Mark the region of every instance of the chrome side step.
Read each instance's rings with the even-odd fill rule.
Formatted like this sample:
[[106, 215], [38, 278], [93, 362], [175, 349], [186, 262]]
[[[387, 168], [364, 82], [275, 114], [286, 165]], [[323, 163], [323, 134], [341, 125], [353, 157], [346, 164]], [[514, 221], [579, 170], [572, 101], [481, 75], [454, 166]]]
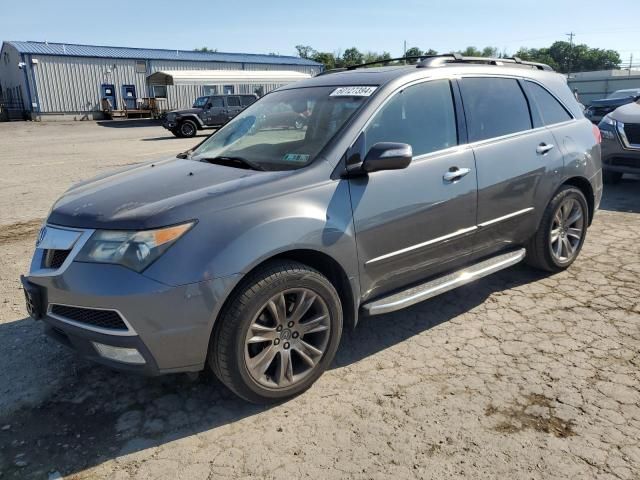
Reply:
[[370, 315], [382, 314], [402, 309], [423, 301], [498, 271], [510, 267], [525, 258], [526, 250], [523, 248], [518, 250], [498, 255], [455, 272], [442, 276], [423, 284], [363, 305], [363, 310]]

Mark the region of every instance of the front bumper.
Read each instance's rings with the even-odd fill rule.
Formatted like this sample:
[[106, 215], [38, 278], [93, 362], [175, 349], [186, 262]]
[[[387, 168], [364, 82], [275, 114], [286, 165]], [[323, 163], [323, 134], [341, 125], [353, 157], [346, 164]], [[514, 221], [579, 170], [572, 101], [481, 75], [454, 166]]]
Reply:
[[173, 121], [165, 120], [162, 124], [163, 127], [168, 130], [172, 130], [176, 129], [178, 125], [177, 122], [178, 121], [172, 120]]
[[606, 138], [603, 136], [601, 145], [602, 151], [602, 164], [603, 170], [607, 171], [623, 173], [640, 173], [640, 149], [634, 148], [626, 148], [622, 143], [617, 133], [614, 131], [615, 135], [613, 139]]
[[[118, 265], [76, 262], [70, 257], [57, 269], [42, 268], [45, 249], [36, 248], [30, 274], [24, 277], [26, 294], [32, 285], [36, 293], [34, 303], [38, 303], [47, 334], [90, 360], [118, 369], [153, 375], [184, 371], [198, 371], [204, 369], [213, 323], [226, 296], [235, 283], [236, 276], [214, 279], [186, 285], [170, 286]], [[117, 312], [123, 320], [121, 328], [113, 329], [60, 314], [53, 306], [101, 312]], [[137, 350], [144, 363], [128, 363], [107, 358], [96, 347], [94, 342], [109, 346]], [[74, 245], [71, 256], [78, 250]], [[48, 229], [60, 229], [49, 225]]]

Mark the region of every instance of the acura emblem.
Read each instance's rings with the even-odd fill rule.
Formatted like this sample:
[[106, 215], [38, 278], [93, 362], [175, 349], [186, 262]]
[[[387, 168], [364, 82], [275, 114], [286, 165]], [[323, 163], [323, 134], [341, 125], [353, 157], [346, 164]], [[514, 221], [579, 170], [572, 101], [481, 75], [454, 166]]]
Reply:
[[47, 227], [45, 226], [44, 226], [40, 229], [36, 242], [36, 247], [39, 246], [44, 239], [46, 235], [47, 231]]

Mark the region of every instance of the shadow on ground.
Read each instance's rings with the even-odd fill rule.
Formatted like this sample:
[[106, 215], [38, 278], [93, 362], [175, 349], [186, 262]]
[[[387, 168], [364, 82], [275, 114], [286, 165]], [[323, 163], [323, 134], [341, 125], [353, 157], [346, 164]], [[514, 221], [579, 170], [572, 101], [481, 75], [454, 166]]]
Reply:
[[160, 126], [162, 123], [162, 121], [158, 119], [127, 119], [123, 120], [108, 120], [100, 121], [96, 122], [99, 126], [111, 128], [130, 128], [141, 127]]
[[[174, 135], [167, 131], [167, 136], [157, 137], [142, 138], [141, 141], [154, 141], [175, 140], [183, 140], [176, 137]], [[209, 133], [202, 133], [204, 134], [200, 134], [193, 137], [191, 137], [195, 139], [202, 138], [206, 138], [211, 134]]]
[[[118, 373], [86, 362], [64, 352], [56, 351], [59, 347], [51, 340], [26, 342], [14, 353], [25, 358], [16, 364], [28, 365], [31, 357], [42, 356], [42, 349], [52, 350], [49, 361], [59, 361], [62, 372], [56, 389], [46, 400], [0, 416], [0, 468], [5, 478], [44, 477], [49, 470], [57, 470], [65, 475], [75, 473], [122, 455], [142, 450], [230, 423], [266, 411], [271, 407], [251, 405], [239, 399], [209, 375], [202, 375], [194, 382], [184, 375], [149, 378]], [[393, 314], [362, 319], [355, 331], [345, 332], [333, 369], [350, 365], [451, 319], [479, 305], [493, 292], [538, 280], [541, 275], [525, 267], [515, 267], [483, 281], [448, 293], [430, 301], [429, 315], [424, 314], [425, 309], [417, 307]], [[0, 326], [0, 337], [4, 342], [15, 343], [11, 336], [27, 329], [40, 331], [30, 318]], [[40, 379], [37, 366], [21, 375], [37, 377], [36, 384], [45, 385], [54, 379]]]
[[619, 183], [615, 184], [605, 184], [603, 199], [600, 206], [601, 210], [615, 211], [633, 213], [640, 213], [640, 175], [625, 175]]

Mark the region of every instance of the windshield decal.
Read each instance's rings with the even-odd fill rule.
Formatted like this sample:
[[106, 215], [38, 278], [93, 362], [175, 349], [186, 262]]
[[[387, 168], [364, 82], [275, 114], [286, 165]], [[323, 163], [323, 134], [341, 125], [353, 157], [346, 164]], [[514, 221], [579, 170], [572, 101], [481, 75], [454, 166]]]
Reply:
[[286, 162], [296, 163], [303, 164], [307, 163], [311, 155], [307, 154], [300, 154], [288, 153], [284, 155], [283, 160]]
[[351, 86], [347, 87], [340, 87], [335, 89], [329, 96], [353, 96], [366, 97], [371, 96], [378, 87], [372, 86]]

